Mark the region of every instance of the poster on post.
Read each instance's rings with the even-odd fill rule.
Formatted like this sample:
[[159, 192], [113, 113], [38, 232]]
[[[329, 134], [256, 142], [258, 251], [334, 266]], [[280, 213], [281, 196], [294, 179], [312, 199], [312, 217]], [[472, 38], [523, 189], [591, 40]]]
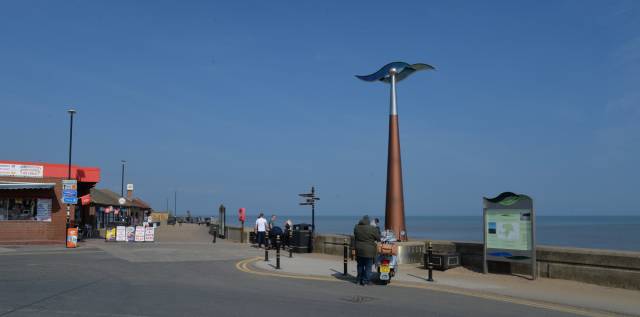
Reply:
[[126, 236], [126, 227], [124, 226], [117, 226], [116, 229], [116, 241], [120, 242], [127, 241]]
[[36, 220], [39, 221], [51, 222], [51, 221], [52, 199], [46, 199], [38, 198], [37, 201], [36, 216]]
[[134, 242], [135, 240], [135, 227], [131, 226], [127, 226], [129, 227], [126, 227], [126, 233], [127, 241], [130, 242]]
[[146, 227], [145, 230], [145, 242], [153, 242], [155, 237], [155, 232], [154, 227]]
[[532, 200], [529, 196], [516, 194], [509, 192], [505, 192], [494, 198], [483, 198], [484, 240], [484, 259], [483, 269], [486, 274], [488, 270], [488, 261], [522, 263], [530, 265], [532, 279], [536, 278], [535, 224], [535, 220]]
[[135, 242], [144, 242], [145, 240], [145, 227], [141, 226], [136, 226], [135, 229]]

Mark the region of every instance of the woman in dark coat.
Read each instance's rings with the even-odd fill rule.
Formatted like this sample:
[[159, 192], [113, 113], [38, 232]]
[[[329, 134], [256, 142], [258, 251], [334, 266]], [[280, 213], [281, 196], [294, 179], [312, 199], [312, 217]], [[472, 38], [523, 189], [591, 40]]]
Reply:
[[358, 274], [357, 279], [359, 284], [364, 286], [370, 283], [371, 269], [377, 250], [377, 243], [380, 239], [380, 234], [377, 229], [370, 224], [370, 220], [368, 216], [364, 216], [354, 228], [355, 246], [356, 250]]

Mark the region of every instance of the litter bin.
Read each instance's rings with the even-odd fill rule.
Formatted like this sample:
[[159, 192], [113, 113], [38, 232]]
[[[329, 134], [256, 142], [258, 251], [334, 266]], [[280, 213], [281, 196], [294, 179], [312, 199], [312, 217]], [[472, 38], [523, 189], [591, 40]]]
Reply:
[[294, 224], [292, 230], [292, 239], [291, 243], [292, 251], [298, 253], [309, 253], [311, 249], [310, 247], [311, 239], [311, 225], [303, 223], [301, 224]]

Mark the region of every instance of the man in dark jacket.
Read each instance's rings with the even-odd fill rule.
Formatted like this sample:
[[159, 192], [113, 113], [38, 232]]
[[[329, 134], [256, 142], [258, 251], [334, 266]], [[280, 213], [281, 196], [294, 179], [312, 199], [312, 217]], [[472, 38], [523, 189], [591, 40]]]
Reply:
[[369, 217], [365, 215], [354, 228], [355, 245], [357, 258], [357, 265], [358, 273], [357, 280], [360, 285], [367, 285], [370, 281], [371, 269], [377, 250], [377, 243], [380, 239], [380, 234], [376, 228], [370, 225], [370, 221]]

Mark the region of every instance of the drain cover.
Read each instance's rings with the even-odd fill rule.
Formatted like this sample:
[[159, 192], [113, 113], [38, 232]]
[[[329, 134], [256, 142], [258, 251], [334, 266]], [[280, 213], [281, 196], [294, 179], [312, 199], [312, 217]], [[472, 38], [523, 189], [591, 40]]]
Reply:
[[375, 300], [375, 298], [371, 297], [355, 295], [355, 296], [341, 298], [341, 300], [348, 302], [355, 303], [362, 303], [369, 302]]

